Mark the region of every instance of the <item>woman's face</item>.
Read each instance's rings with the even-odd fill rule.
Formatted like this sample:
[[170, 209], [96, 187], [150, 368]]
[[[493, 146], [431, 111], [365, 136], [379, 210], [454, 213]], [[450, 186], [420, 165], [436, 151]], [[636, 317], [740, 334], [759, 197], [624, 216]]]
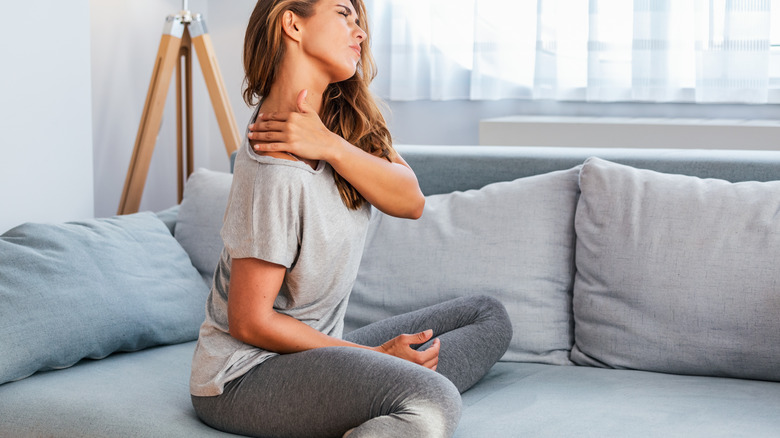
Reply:
[[329, 75], [331, 83], [339, 82], [350, 78], [355, 74], [356, 67], [361, 57], [361, 46], [367, 36], [361, 27], [354, 8], [350, 0], [320, 0], [315, 6], [315, 13], [304, 21], [302, 45], [304, 52], [320, 64], [325, 72]]

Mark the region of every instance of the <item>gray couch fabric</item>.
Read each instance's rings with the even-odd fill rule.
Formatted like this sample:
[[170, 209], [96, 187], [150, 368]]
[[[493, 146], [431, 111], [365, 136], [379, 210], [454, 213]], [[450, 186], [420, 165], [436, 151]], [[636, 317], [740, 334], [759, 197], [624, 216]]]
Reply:
[[463, 395], [464, 414], [455, 436], [459, 438], [486, 437], [776, 437], [780, 428], [780, 387], [779, 383], [721, 378], [675, 375], [638, 371], [616, 370], [576, 366], [561, 366], [526, 363], [501, 363], [496, 364], [480, 384]]
[[686, 374], [710, 375], [780, 381], [780, 270], [777, 265], [780, 252], [780, 181], [732, 183], [717, 179], [703, 179], [644, 170], [593, 158], [586, 161], [580, 174], [581, 193], [575, 224], [577, 239], [573, 308], [576, 330], [572, 360], [581, 365], [602, 366]]
[[489, 183], [568, 169], [581, 164], [588, 158], [594, 156], [621, 164], [673, 174], [682, 174], [706, 178], [719, 178], [733, 182], [753, 180], [760, 181], [780, 180], [780, 155], [775, 151], [672, 149], [563, 148], [546, 147], [468, 146], [432, 146], [409, 145], [398, 147], [400, 153], [415, 171], [424, 194], [429, 195], [461, 190], [478, 189]]
[[566, 170], [490, 184], [480, 189], [427, 196], [423, 217], [415, 221], [395, 218], [374, 210], [360, 268], [351, 296], [345, 323], [347, 329], [353, 329], [376, 321], [459, 297], [486, 293], [501, 301], [509, 313], [515, 335], [503, 360], [571, 365], [569, 357], [573, 339], [573, 322], [570, 316], [572, 282], [574, 271], [574, 213], [579, 192], [578, 182], [579, 166]]
[[[775, 437], [780, 429], [780, 384], [769, 382], [554, 365], [499, 362], [481, 382], [463, 395], [464, 413], [455, 436], [459, 438], [534, 437]], [[64, 370], [45, 372], [24, 380], [0, 386], [0, 437], [159, 437], [182, 438], [221, 436], [236, 436], [218, 432], [201, 423], [192, 410], [188, 393], [188, 374], [194, 342], [129, 353], [116, 354], [99, 361], [87, 360], [75, 367]]]
[[197, 336], [198, 329], [205, 316], [203, 303], [208, 292], [191, 263], [188, 255], [171, 235], [165, 224], [153, 213], [144, 212], [131, 215], [58, 224], [26, 223], [0, 235], [0, 379], [0, 383], [25, 378], [40, 370], [68, 368], [83, 358], [102, 359], [115, 351], [134, 351], [153, 346], [184, 342]]
[[176, 239], [180, 244], [190, 255], [192, 263], [210, 287], [213, 280], [213, 274], [218, 264], [223, 244], [220, 234], [228, 199], [228, 195], [232, 182], [232, 175], [222, 172], [218, 172], [205, 169], [197, 169], [189, 178], [183, 194], [183, 198], [178, 210], [177, 218], [173, 232]]
[[153, 348], [137, 352], [115, 354], [98, 361], [86, 360], [71, 368], [41, 373], [30, 378], [0, 386], [0, 437], [71, 437], [94, 438], [121, 437], [155, 437], [188, 438], [226, 435], [201, 423], [192, 410], [188, 387], [190, 366], [195, 342]]

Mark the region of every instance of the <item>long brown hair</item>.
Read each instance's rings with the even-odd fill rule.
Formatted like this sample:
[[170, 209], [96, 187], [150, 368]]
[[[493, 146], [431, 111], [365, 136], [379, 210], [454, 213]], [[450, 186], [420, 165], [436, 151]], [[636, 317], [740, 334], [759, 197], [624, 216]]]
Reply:
[[[390, 134], [376, 100], [368, 87], [376, 75], [376, 66], [370, 50], [370, 35], [365, 7], [363, 0], [352, 0], [359, 21], [367, 36], [361, 45], [361, 57], [354, 75], [350, 79], [329, 85], [324, 93], [320, 117], [327, 128], [357, 147], [369, 153], [389, 160], [394, 151]], [[305, 19], [314, 13], [314, 7], [319, 0], [259, 0], [250, 18], [245, 37], [244, 52], [245, 87], [243, 93], [244, 100], [250, 106], [256, 105], [262, 97], [268, 95], [278, 73], [278, 69], [285, 52], [282, 37], [282, 15], [288, 10]], [[334, 178], [343, 202], [350, 209], [359, 209], [366, 200], [353, 186], [334, 171]]]

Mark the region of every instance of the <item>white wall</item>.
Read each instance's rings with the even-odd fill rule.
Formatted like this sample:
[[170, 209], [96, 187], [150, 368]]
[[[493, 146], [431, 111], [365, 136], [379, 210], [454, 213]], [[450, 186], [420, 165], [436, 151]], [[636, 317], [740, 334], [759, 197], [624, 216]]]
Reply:
[[84, 219], [93, 216], [93, 193], [91, 119], [89, 4], [87, 0], [38, 0], [32, 1], [3, 2], [1, 7], [3, 19], [0, 28], [0, 136], [0, 233], [25, 221], [50, 222]]
[[[244, 102], [242, 96], [242, 88], [244, 76], [243, 67], [243, 42], [248, 21], [257, 0], [233, 0], [227, 1], [209, 0], [209, 12], [206, 18], [208, 28], [224, 79], [227, 91], [241, 134], [245, 131], [247, 121], [251, 116], [253, 109], [248, 107]], [[220, 132], [215, 117], [210, 117], [210, 143], [214, 146], [209, 149], [211, 156], [212, 163], [221, 162], [224, 158], [225, 154]]]

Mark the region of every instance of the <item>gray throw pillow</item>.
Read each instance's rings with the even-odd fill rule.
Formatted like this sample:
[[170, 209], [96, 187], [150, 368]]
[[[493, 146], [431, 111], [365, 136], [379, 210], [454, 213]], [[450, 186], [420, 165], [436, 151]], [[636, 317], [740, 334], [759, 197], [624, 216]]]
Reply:
[[156, 345], [179, 343], [196, 339], [200, 325], [205, 318], [204, 305], [208, 290], [184, 251], [172, 236], [165, 224], [152, 213], [140, 213], [132, 215], [60, 224], [24, 224], [8, 231], [0, 238], [0, 383], [21, 379], [37, 371], [69, 367], [84, 358], [100, 359], [116, 351], [133, 351]]
[[373, 211], [363, 257], [347, 311], [346, 331], [383, 319], [461, 296], [485, 294], [498, 298], [506, 306], [513, 325], [513, 338], [509, 348], [502, 360], [536, 362], [555, 364], [571, 364], [568, 358], [573, 339], [571, 312], [571, 291], [573, 279], [573, 221], [578, 192], [578, 167], [572, 169], [487, 185], [479, 190], [428, 196], [423, 216], [417, 221], [395, 218]]
[[780, 182], [746, 182], [736, 183], [642, 170], [593, 158], [583, 164], [580, 179], [581, 195], [576, 215], [576, 276], [574, 288], [575, 344], [571, 360], [582, 365], [635, 369], [672, 373], [780, 380], [780, 268]]
[[204, 169], [197, 169], [189, 178], [186, 184], [174, 231], [175, 238], [187, 252], [206, 283], [211, 285], [216, 267], [224, 244], [220, 236], [224, 215], [233, 178], [232, 174]]

